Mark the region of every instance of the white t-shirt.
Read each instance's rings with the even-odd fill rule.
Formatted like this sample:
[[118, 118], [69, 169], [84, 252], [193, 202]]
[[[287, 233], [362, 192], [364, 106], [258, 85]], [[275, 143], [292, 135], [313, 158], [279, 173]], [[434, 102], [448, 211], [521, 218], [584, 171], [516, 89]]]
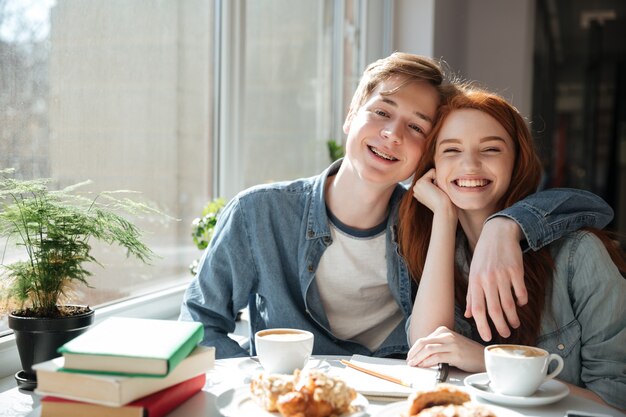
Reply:
[[385, 222], [375, 228], [364, 231], [351, 228], [343, 224], [330, 213], [331, 222], [331, 234], [333, 242], [322, 256], [316, 274], [316, 279], [323, 306], [328, 318], [333, 335], [345, 340], [354, 340], [368, 347], [371, 351], [375, 351], [403, 319], [403, 314], [389, 289], [387, 275]]

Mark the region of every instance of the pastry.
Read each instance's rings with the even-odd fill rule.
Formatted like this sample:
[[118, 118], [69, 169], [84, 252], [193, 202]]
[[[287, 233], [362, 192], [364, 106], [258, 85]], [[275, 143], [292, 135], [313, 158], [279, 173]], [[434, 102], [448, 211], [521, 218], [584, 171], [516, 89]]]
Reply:
[[344, 381], [339, 378], [330, 376], [318, 370], [311, 370], [304, 372], [296, 370], [293, 375], [273, 374], [259, 374], [251, 380], [250, 389], [254, 402], [269, 412], [279, 411], [283, 417], [323, 417], [338, 416], [351, 410], [351, 403], [356, 397], [356, 391], [346, 385]]
[[339, 378], [331, 376], [316, 370], [305, 372], [296, 371], [294, 381], [294, 388], [292, 392], [280, 396], [277, 402], [278, 411], [285, 417], [321, 417], [338, 416], [352, 410], [350, 405], [356, 397], [356, 391], [348, 386]]
[[454, 405], [454, 404], [435, 406], [424, 409], [416, 415], [419, 417], [495, 417], [495, 415], [488, 409], [477, 404], [473, 404], [469, 402], [460, 405]]
[[254, 402], [266, 410], [272, 412], [277, 411], [277, 401], [280, 395], [288, 393], [292, 391], [294, 386], [294, 375], [272, 374], [265, 374], [261, 373], [252, 379], [250, 385], [250, 389]]
[[426, 391], [419, 391], [412, 394], [409, 398], [409, 408], [403, 417], [496, 417], [488, 408], [471, 402], [471, 397], [464, 391], [450, 384], [441, 383], [434, 390]]
[[470, 400], [470, 395], [451, 384], [438, 384], [435, 390], [427, 391], [418, 391], [412, 394], [409, 398], [409, 402], [410, 406], [408, 412], [408, 416], [413, 416], [418, 414], [424, 409], [439, 405], [447, 405], [451, 404], [456, 405], [460, 405]]

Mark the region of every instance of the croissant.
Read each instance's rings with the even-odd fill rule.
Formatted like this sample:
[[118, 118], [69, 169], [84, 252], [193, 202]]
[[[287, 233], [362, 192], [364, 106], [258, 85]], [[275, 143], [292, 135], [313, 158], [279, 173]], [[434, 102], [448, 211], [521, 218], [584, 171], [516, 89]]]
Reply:
[[278, 411], [276, 404], [279, 396], [290, 392], [294, 389], [293, 375], [271, 374], [260, 374], [251, 380], [250, 390], [254, 401], [260, 406], [266, 410], [271, 412]]
[[476, 404], [466, 403], [462, 405], [457, 405], [451, 404], [443, 406], [436, 406], [424, 409], [416, 416], [423, 417], [496, 417], [491, 411], [486, 408]]
[[333, 414], [333, 408], [330, 403], [324, 400], [314, 400], [309, 393], [294, 391], [286, 394], [281, 395], [277, 403], [278, 410], [282, 416], [289, 417], [327, 417]]
[[412, 394], [409, 399], [410, 406], [408, 412], [409, 417], [419, 414], [423, 409], [439, 405], [446, 405], [451, 404], [460, 405], [470, 400], [470, 396], [465, 392], [450, 384], [439, 384], [436, 389], [429, 391], [418, 391]]
[[285, 417], [326, 417], [340, 415], [351, 410], [350, 404], [356, 397], [356, 391], [346, 385], [344, 381], [339, 378], [333, 377], [319, 371], [313, 370], [306, 372], [302, 372], [296, 371], [294, 381], [294, 391], [280, 396], [277, 402], [278, 411]]
[[491, 411], [484, 407], [470, 402], [471, 398], [466, 392], [450, 384], [439, 384], [434, 390], [426, 391], [418, 391], [412, 394], [409, 398], [409, 408], [403, 417], [495, 417]]

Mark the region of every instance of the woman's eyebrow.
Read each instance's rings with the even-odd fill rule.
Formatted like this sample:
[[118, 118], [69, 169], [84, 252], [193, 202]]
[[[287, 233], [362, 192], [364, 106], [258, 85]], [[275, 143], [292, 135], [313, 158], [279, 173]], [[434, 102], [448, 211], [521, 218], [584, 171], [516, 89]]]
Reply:
[[[502, 137], [498, 136], [487, 136], [480, 139], [478, 143], [482, 143], [492, 141], [498, 141], [506, 143], [506, 142]], [[438, 140], [437, 146], [448, 143], [461, 143], [461, 140], [456, 138], [446, 138], [448, 139], [443, 139], [439, 141]]]
[[453, 138], [449, 138], [447, 139], [443, 139], [439, 141], [438, 140], [437, 146], [439, 146], [443, 145], [447, 143], [452, 143], [456, 144], [461, 143], [461, 140], [459, 139]]
[[497, 136], [488, 136], [480, 139], [480, 143], [491, 141], [497, 141], [506, 142], [503, 137]]

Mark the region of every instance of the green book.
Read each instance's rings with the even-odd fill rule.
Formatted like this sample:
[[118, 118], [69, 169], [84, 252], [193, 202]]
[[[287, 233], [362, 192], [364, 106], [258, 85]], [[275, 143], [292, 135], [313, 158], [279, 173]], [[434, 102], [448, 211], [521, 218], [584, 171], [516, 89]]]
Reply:
[[64, 354], [64, 371], [140, 376], [151, 376], [160, 377], [165, 376], [177, 366], [197, 345], [203, 338], [203, 327], [199, 322], [114, 317], [105, 320], [60, 347], [57, 352]]

